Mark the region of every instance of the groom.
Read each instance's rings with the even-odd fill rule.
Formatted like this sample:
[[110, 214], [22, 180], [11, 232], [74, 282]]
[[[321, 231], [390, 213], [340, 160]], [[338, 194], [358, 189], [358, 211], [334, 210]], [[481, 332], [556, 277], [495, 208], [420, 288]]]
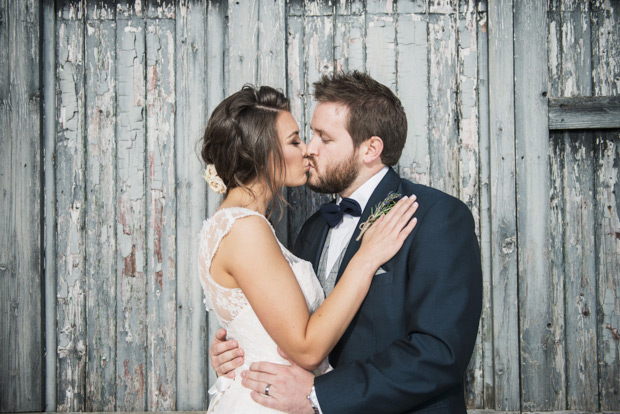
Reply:
[[[479, 249], [471, 213], [462, 202], [438, 190], [401, 179], [390, 167], [398, 162], [406, 139], [407, 121], [401, 102], [389, 89], [364, 73], [352, 72], [323, 77], [314, 84], [317, 103], [311, 125], [314, 135], [307, 147], [311, 167], [307, 186], [315, 191], [338, 194], [336, 205], [345, 197], [355, 200], [361, 207], [361, 218], [346, 214], [335, 222], [317, 212], [306, 221], [296, 241], [294, 254], [311, 262], [327, 295], [331, 291], [359, 246], [359, 225], [369, 217], [371, 210], [393, 192], [403, 195], [416, 195], [419, 207], [416, 213], [418, 224], [395, 257], [380, 268], [360, 309], [328, 359], [335, 370], [317, 377], [294, 364], [286, 366], [265, 362], [253, 363], [250, 371], [242, 372], [243, 384], [254, 391], [253, 398], [262, 405], [291, 413], [422, 413], [445, 414], [466, 413], [463, 378], [475, 342], [481, 309], [482, 282]], [[236, 341], [223, 341], [224, 330], [220, 330], [211, 348], [212, 365], [221, 376], [241, 364], [243, 351], [236, 348]]]

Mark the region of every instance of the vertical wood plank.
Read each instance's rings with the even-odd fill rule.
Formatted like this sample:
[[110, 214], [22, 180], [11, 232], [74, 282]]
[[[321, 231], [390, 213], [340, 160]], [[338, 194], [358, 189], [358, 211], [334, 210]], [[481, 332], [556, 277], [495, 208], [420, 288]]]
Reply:
[[[207, 48], [207, 39], [214, 47], [223, 42], [223, 38], [206, 37], [207, 25], [206, 5], [189, 0], [184, 0], [177, 3], [175, 76], [176, 80], [175, 137], [176, 165], [176, 216], [177, 254], [176, 258], [177, 308], [177, 395], [176, 410], [205, 410], [207, 406], [208, 372], [207, 318], [203, 302], [204, 295], [198, 277], [198, 234], [206, 213], [206, 196], [201, 164], [199, 157], [200, 148], [198, 142], [202, 135], [207, 120], [206, 94], [218, 94], [215, 90], [207, 90], [206, 67], [210, 75], [218, 66], [218, 60], [211, 62], [211, 50]], [[221, 7], [217, 4], [209, 3], [209, 9]], [[218, 87], [223, 88], [223, 77]]]
[[367, 70], [372, 77], [379, 82], [389, 87], [392, 91], [397, 92], [396, 75], [396, 54], [395, 43], [396, 37], [394, 16], [381, 14], [370, 14], [370, 11], [367, 15], [366, 62], [366, 66]]
[[[303, 12], [305, 16], [330, 16], [333, 14], [335, 3], [335, 1], [331, 0], [303, 0]], [[302, 3], [302, 0], [297, 0], [297, 3]]]
[[[313, 98], [313, 83], [319, 80], [320, 76], [324, 74], [332, 74], [334, 67], [333, 40], [333, 20], [332, 7], [325, 0], [314, 3], [306, 0], [305, 5], [305, 14], [303, 22], [303, 54], [304, 58], [303, 65], [305, 69], [304, 78], [304, 92], [305, 96], [304, 117], [306, 121], [305, 134], [308, 139], [312, 139], [312, 132], [310, 128], [312, 117], [316, 103]], [[298, 217], [294, 226], [299, 229], [307, 217], [319, 209], [320, 205], [332, 199], [332, 194], [320, 194], [314, 193], [304, 187], [301, 191], [304, 205], [300, 210], [304, 213]]]
[[520, 325], [521, 357], [521, 375], [523, 408], [529, 410], [565, 410], [564, 321], [564, 281], [559, 272], [554, 272], [550, 262], [549, 242], [550, 238], [550, 185], [547, 100], [548, 78], [546, 43], [539, 40], [547, 35], [545, 5], [516, 2], [514, 11], [515, 39], [515, 110], [517, 165], [517, 192]]
[[86, 228], [86, 263], [85, 267], [87, 287], [86, 309], [87, 345], [86, 392], [85, 411], [114, 411], [116, 406], [116, 248], [116, 171], [115, 167], [117, 154], [115, 133], [116, 129], [116, 45], [115, 12], [114, 7], [89, 4], [86, 11], [85, 55], [86, 133], [86, 195], [87, 199], [85, 216]]
[[[620, 411], [620, 338], [619, 332], [620, 323], [620, 250], [620, 135], [617, 131], [596, 133], [596, 175], [595, 179], [596, 197], [595, 218], [598, 231], [595, 243], [598, 296], [598, 346], [600, 410]], [[598, 0], [592, 4], [592, 42], [594, 92], [594, 96], [618, 96], [620, 89], [618, 82], [620, 75], [620, 7], [616, 1]]]
[[393, 0], [375, 0], [371, 1], [366, 1], [366, 9], [368, 14], [392, 14], [394, 11], [395, 5]]
[[493, 375], [494, 410], [520, 410], [519, 369], [519, 342], [517, 256], [517, 233], [515, 211], [516, 200], [515, 175], [515, 140], [513, 72], [513, 27], [512, 2], [489, 2], [488, 7], [489, 71], [490, 184], [492, 279], [493, 350], [494, 372], [487, 375]]
[[[458, 129], [455, 110], [456, 108], [457, 38], [456, 15], [452, 13], [448, 14], [439, 13], [429, 15], [429, 38], [428, 42], [429, 64], [429, 108], [431, 108], [429, 120], [430, 185], [454, 196], [459, 196], [459, 170]], [[438, 4], [436, 8], [443, 11]]]
[[335, 1], [335, 13], [338, 15], [363, 15], [365, 11], [364, 2], [366, 1], [362, 0], [348, 0], [342, 1]]
[[457, 12], [459, 0], [429, 0], [428, 9], [430, 14], [452, 14]]
[[[458, 64], [457, 81], [457, 106], [454, 110], [459, 116], [458, 128], [459, 158], [459, 197], [471, 210], [479, 237], [480, 237], [479, 173], [479, 140], [478, 99], [477, 90], [478, 84], [477, 45], [477, 23], [476, 2], [472, 0], [461, 0], [458, 7], [457, 20], [457, 60]], [[481, 322], [477, 341], [466, 374], [467, 381], [466, 392], [471, 406], [482, 406], [483, 388], [483, 331]]]
[[597, 195], [597, 227], [599, 232], [596, 236], [596, 252], [598, 280], [599, 330], [598, 336], [599, 354], [599, 390], [601, 411], [616, 411], [620, 409], [619, 386], [618, 379], [620, 375], [619, 359], [620, 349], [618, 345], [620, 338], [618, 332], [620, 324], [619, 283], [618, 274], [620, 274], [620, 236], [618, 231], [620, 227], [619, 206], [618, 196], [620, 188], [619, 179], [620, 171], [620, 137], [617, 132], [600, 135], [596, 143], [597, 173], [595, 184]]
[[[280, 90], [286, 94], [286, 8], [284, 0], [260, 1], [258, 15], [258, 43], [257, 47], [258, 59], [257, 85], [267, 85]], [[284, 205], [282, 210], [274, 209], [272, 218], [272, 222], [279, 240], [285, 245], [289, 245], [287, 226], [288, 209]], [[287, 189], [282, 189], [283, 193], [286, 198]]]
[[41, 74], [43, 111], [42, 138], [44, 149], [43, 155], [44, 185], [44, 253], [45, 267], [44, 271], [45, 359], [45, 403], [44, 408], [45, 412], [56, 411], [57, 392], [57, 359], [56, 346], [57, 340], [56, 317], [57, 288], [56, 281], [56, 214], [55, 165], [56, 121], [57, 117], [56, 104], [56, 23], [55, 4], [45, 1], [41, 6], [42, 30], [42, 76]]
[[409, 13], [424, 14], [428, 11], [428, 0], [399, 0], [397, 4], [398, 13], [405, 14]]
[[[429, 66], [427, 50], [428, 44], [427, 38], [428, 26], [428, 21], [425, 14], [407, 14], [398, 14], [397, 42], [398, 46], [398, 94], [406, 112], [408, 123], [408, 138], [399, 162], [399, 172], [402, 177], [428, 186], [430, 179], [429, 129], [429, 103], [428, 70]], [[403, 9], [399, 6], [399, 12]]]
[[[299, 123], [301, 138], [307, 143], [312, 139], [308, 125], [310, 120], [306, 118], [305, 105], [311, 99], [310, 91], [306, 91], [305, 79], [303, 67], [304, 59], [304, 32], [303, 17], [295, 14], [293, 7], [298, 4], [291, 2], [287, 2], [287, 26], [288, 30], [287, 37], [287, 95], [290, 100], [292, 117]], [[287, 228], [289, 245], [295, 242], [300, 228], [307, 216], [305, 197], [309, 190], [305, 187], [287, 189], [287, 199], [290, 205], [287, 215]]]
[[[565, 241], [563, 220], [566, 207], [564, 201], [565, 159], [564, 138], [562, 134], [549, 131], [549, 209], [548, 218], [549, 234], [557, 235], [548, 240], [548, 249], [549, 273], [548, 278], [558, 282], [565, 288], [564, 294], [566, 295], [570, 282], [565, 279], [564, 240]], [[547, 50], [548, 96], [561, 96], [562, 90], [562, 41], [561, 37], [562, 33], [561, 5], [557, 2], [548, 2], [547, 11]], [[560, 306], [564, 310], [568, 304], [565, 296]], [[567, 341], [566, 354], [571, 351]], [[564, 338], [569, 341], [565, 331]], [[565, 386], [569, 386], [567, 377]], [[563, 364], [568, 367], [568, 360]]]
[[149, 411], [174, 411], [176, 407], [177, 390], [176, 385], [176, 353], [177, 349], [176, 332], [176, 232], [175, 127], [174, 116], [175, 94], [175, 22], [171, 19], [158, 16], [169, 9], [172, 2], [164, 2], [157, 5], [151, 3], [149, 8], [158, 18], [148, 18], [146, 25], [146, 93], [147, 167], [146, 182], [148, 206], [147, 219], [147, 307], [148, 323], [147, 354], [148, 372], [147, 399]]
[[[495, 407], [494, 351], [493, 314], [493, 275], [492, 271], [493, 261], [492, 250], [491, 181], [490, 170], [491, 172], [489, 105], [489, 56], [488, 15], [486, 7], [479, 5], [478, 35], [478, 85], [479, 131], [480, 139], [479, 143], [480, 165], [479, 173], [480, 187], [480, 236], [481, 263], [483, 278], [483, 303], [479, 333], [480, 349], [482, 353], [482, 387], [478, 384], [474, 387], [468, 389], [467, 399], [469, 408], [490, 408]], [[479, 376], [475, 376], [480, 380]]]
[[258, 7], [258, 39], [257, 43], [258, 59], [257, 79], [258, 85], [266, 85], [286, 91], [286, 6], [284, 0], [270, 0], [268, 1], [261, 1]]
[[460, 150], [458, 173], [459, 198], [471, 209], [477, 228], [479, 229], [480, 220], [478, 195], [479, 191], [478, 172], [479, 162], [478, 105], [476, 89], [478, 84], [477, 49], [477, 17], [474, 0], [460, 0], [456, 31], [458, 41], [457, 58], [458, 70], [456, 75], [457, 93], [457, 107], [453, 109], [458, 115], [458, 146]]
[[[554, 264], [563, 261], [565, 281], [566, 361], [567, 409], [596, 411], [598, 407], [597, 325], [595, 246], [594, 188], [595, 158], [592, 132], [561, 133], [563, 159], [552, 160], [552, 164], [562, 162], [562, 176], [557, 178], [563, 185], [562, 211], [552, 223], [557, 223], [557, 227], [563, 227], [563, 249], [554, 249]], [[552, 50], [559, 49], [559, 59], [554, 59], [550, 56], [549, 61], [561, 62], [558, 92], [552, 96], [592, 96], [592, 77], [590, 21], [590, 8], [588, 3], [571, 0], [564, 0], [560, 5], [557, 35], [559, 47], [548, 48]], [[553, 234], [562, 234], [560, 228], [552, 230]], [[555, 245], [557, 237], [552, 237], [551, 245]]]
[[33, 68], [39, 68], [39, 2], [31, 0], [20, 2], [2, 2], [0, 25], [0, 49], [1, 69], [4, 73], [0, 77], [0, 207], [2, 214], [0, 221], [0, 335], [0, 411], [38, 411], [43, 409], [43, 376], [44, 372], [42, 306], [42, 233], [41, 210], [42, 200], [40, 124], [41, 109], [39, 72]]
[[339, 3], [338, 7], [343, 7], [335, 16], [334, 43], [334, 72], [358, 70], [363, 71], [365, 70], [366, 37], [365, 16], [363, 5], [358, 1], [352, 1], [344, 4]]
[[[208, 94], [206, 101], [207, 111], [204, 117], [204, 121], [200, 126], [201, 138], [208, 119], [206, 114], [211, 114], [217, 105], [225, 98], [226, 83], [226, 55], [225, 51], [226, 45], [225, 41], [226, 33], [226, 8], [220, 3], [210, 3], [207, 12], [207, 45], [206, 45], [209, 67], [206, 81]], [[206, 210], [209, 216], [213, 215], [221, 203], [223, 195], [211, 191], [202, 177], [203, 162], [199, 162], [200, 177], [191, 177], [199, 180], [201, 188], [200, 194], [204, 200], [205, 190], [207, 203]], [[208, 358], [208, 348], [219, 326], [216, 314], [212, 311], [208, 316], [207, 333], [208, 341], [204, 346], [204, 354], [207, 358], [206, 364], [210, 366]], [[208, 386], [213, 385], [217, 378], [213, 370], [209, 369]], [[198, 290], [201, 290], [198, 271], [194, 278]], [[197, 270], [198, 266], [194, 265], [193, 270]], [[204, 206], [202, 218], [205, 217]], [[194, 262], [197, 263], [197, 254]], [[201, 221], [198, 229], [202, 225]], [[201, 299], [205, 296], [201, 295]]]
[[228, 46], [227, 50], [228, 58], [228, 71], [230, 75], [228, 79], [226, 95], [229, 95], [241, 89], [242, 86], [247, 83], [256, 84], [258, 77], [258, 48], [259, 6], [260, 0], [248, 0], [244, 2], [229, 0], [228, 11]]
[[85, 109], [84, 72], [84, 4], [79, 1], [67, 1], [58, 4], [57, 37], [57, 83], [58, 126], [55, 159], [57, 238], [56, 262], [57, 280], [57, 353], [58, 359], [57, 378], [57, 410], [62, 411], [83, 411], [85, 396], [86, 344], [85, 239], [85, 178], [84, 123]]
[[118, 179], [117, 262], [117, 410], [128, 411], [144, 411], [147, 407], [147, 363], [146, 346], [147, 342], [146, 219], [146, 209], [145, 100], [146, 96], [145, 73], [145, 26], [140, 2], [123, 9], [119, 6], [117, 17], [117, 109], [117, 175]]

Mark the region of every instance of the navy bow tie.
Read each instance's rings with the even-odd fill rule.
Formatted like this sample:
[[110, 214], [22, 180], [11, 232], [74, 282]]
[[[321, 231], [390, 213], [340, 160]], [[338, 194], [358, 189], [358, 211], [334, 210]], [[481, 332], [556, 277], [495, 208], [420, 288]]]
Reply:
[[331, 203], [325, 204], [320, 207], [320, 211], [327, 224], [331, 227], [338, 225], [342, 220], [344, 214], [348, 214], [355, 217], [361, 216], [362, 211], [358, 202], [349, 198], [343, 198], [339, 204]]

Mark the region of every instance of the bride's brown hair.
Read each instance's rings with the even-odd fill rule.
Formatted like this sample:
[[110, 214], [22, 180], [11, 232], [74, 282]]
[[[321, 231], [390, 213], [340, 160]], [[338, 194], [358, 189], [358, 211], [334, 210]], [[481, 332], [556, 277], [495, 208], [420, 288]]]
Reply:
[[215, 108], [209, 120], [204, 134], [201, 152], [202, 159], [207, 164], [214, 164], [218, 174], [227, 187], [226, 194], [233, 188], [240, 187], [246, 188], [249, 183], [258, 178], [264, 178], [279, 208], [286, 202], [279, 190], [283, 185], [286, 168], [276, 126], [277, 115], [282, 111], [290, 111], [289, 99], [281, 92], [268, 86], [256, 87], [246, 84], [241, 90], [228, 97]]

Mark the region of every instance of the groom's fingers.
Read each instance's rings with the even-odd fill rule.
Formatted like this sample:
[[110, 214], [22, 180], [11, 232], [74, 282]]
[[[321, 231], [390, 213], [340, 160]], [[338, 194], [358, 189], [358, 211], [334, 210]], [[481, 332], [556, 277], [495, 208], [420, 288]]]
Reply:
[[253, 400], [259, 404], [264, 406], [268, 408], [276, 409], [280, 408], [277, 399], [276, 399], [271, 396], [267, 396], [258, 392], [254, 391], [252, 391], [250, 395]]
[[266, 374], [261, 372], [245, 371], [242, 374], [242, 385], [247, 388], [257, 393], [261, 394], [265, 394], [266, 387], [269, 385], [269, 396], [273, 398], [276, 393], [277, 395], [277, 385], [273, 384], [276, 380], [276, 377], [270, 374]]
[[259, 361], [261, 362], [256, 362], [252, 363], [250, 367], [250, 371], [246, 372], [255, 373], [263, 373], [268, 374], [275, 375], [279, 373], [288, 366], [285, 365], [263, 361]]

